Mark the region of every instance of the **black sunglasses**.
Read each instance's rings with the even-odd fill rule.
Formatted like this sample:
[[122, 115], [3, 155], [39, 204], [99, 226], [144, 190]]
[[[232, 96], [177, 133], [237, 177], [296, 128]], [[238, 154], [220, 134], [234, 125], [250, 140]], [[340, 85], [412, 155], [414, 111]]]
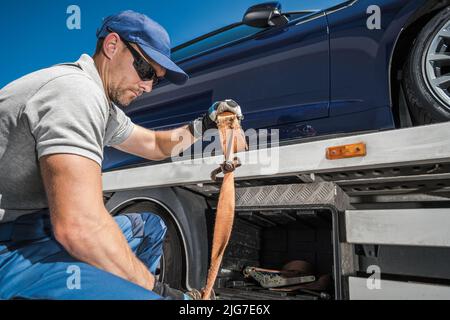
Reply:
[[[138, 75], [142, 81], [153, 81], [153, 86], [157, 85], [161, 79], [157, 75], [156, 71], [154, 69], [141, 55], [130, 43], [126, 41], [121, 37], [121, 39], [125, 44], [131, 53], [134, 59], [133, 65]], [[109, 28], [108, 27], [108, 31], [115, 32]]]
[[142, 81], [148, 81], [152, 80], [153, 82], [153, 86], [157, 85], [160, 79], [157, 76], [156, 72], [152, 66], [140, 55], [138, 51], [131, 46], [131, 44], [126, 41], [122, 40], [130, 51], [134, 58], [134, 62], [133, 65]]

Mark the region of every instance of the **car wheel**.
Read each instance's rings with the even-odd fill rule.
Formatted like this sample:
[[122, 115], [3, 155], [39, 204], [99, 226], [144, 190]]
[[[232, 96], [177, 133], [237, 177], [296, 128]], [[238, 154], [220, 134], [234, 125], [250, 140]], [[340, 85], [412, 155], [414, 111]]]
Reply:
[[158, 280], [167, 284], [172, 288], [183, 289], [182, 283], [183, 277], [183, 256], [182, 243], [176, 226], [169, 214], [166, 211], [156, 204], [149, 202], [141, 202], [127, 207], [119, 212], [120, 214], [131, 213], [151, 212], [161, 217], [166, 225], [167, 226], [167, 230], [163, 246], [163, 252], [160, 263], [155, 276]]
[[414, 125], [418, 125], [449, 121], [450, 119], [450, 7], [447, 7], [430, 20], [422, 30], [416, 40], [411, 51], [404, 68], [403, 88]]

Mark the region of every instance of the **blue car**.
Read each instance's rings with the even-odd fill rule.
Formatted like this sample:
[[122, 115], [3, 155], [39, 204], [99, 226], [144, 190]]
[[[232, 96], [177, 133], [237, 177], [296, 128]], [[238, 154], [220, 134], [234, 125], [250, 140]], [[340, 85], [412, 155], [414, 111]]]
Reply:
[[[200, 115], [215, 101], [229, 98], [237, 100], [245, 112], [244, 129], [278, 129], [281, 143], [324, 136], [383, 130], [450, 120], [450, 1], [400, 0], [351, 0], [326, 9], [283, 12], [279, 3], [266, 3], [249, 8], [242, 20], [173, 48], [173, 59], [192, 77], [186, 85], [179, 87], [163, 81], [151, 93], [142, 97], [126, 110], [134, 122], [144, 127], [159, 130], [182, 126]], [[148, 163], [148, 161], [110, 149], [105, 154], [104, 170], [109, 171]]]

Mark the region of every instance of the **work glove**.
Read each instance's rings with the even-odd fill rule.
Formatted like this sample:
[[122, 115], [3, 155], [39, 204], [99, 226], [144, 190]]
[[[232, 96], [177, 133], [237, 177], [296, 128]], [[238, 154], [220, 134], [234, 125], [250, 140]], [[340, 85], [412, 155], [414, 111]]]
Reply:
[[[193, 290], [186, 292], [185, 295], [188, 298], [184, 300], [202, 300], [202, 296], [203, 296], [202, 292], [196, 289], [193, 289]], [[217, 300], [216, 294], [215, 294], [214, 290], [211, 290], [210, 300]]]
[[[194, 289], [190, 291], [185, 292], [169, 287], [167, 284], [156, 281], [154, 285], [153, 292], [165, 298], [173, 300], [202, 300], [202, 293], [198, 290]], [[216, 300], [216, 297], [214, 291], [212, 291], [210, 300]]]
[[167, 298], [177, 300], [187, 300], [191, 297], [184, 296], [186, 295], [181, 291], [170, 287], [167, 284], [156, 281], [154, 285], [153, 292], [165, 298]]
[[207, 113], [203, 116], [191, 122], [189, 126], [189, 130], [194, 137], [202, 137], [206, 130], [213, 129], [217, 129], [217, 116], [224, 112], [230, 112], [236, 115], [239, 122], [244, 119], [241, 108], [234, 100], [228, 99], [229, 100], [219, 101], [214, 103], [209, 109]]

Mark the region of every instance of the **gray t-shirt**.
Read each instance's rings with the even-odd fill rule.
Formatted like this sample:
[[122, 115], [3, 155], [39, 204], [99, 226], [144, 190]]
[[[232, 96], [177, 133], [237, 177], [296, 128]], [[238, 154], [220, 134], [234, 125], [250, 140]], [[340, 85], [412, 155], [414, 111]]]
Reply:
[[48, 208], [48, 204], [39, 168], [39, 159], [46, 155], [64, 153], [80, 155], [96, 161], [100, 166], [103, 159], [103, 147], [121, 144], [130, 136], [134, 126], [130, 119], [116, 106], [108, 102], [101, 80], [92, 58], [83, 54], [78, 61], [72, 64], [59, 65], [32, 73], [13, 82], [0, 90], [0, 224], [11, 221], [22, 215], [38, 210]]

